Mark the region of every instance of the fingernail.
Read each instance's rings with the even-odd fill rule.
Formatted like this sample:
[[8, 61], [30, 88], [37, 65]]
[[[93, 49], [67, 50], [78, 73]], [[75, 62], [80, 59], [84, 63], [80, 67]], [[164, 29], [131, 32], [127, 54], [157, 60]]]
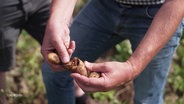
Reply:
[[87, 61], [85, 61], [85, 66], [89, 68], [90, 67], [91, 67], [89, 62]]
[[88, 66], [89, 64], [89, 62], [87, 61], [85, 61], [85, 65]]
[[69, 58], [67, 57], [63, 57], [62, 60], [63, 63], [65, 63], [69, 62]]

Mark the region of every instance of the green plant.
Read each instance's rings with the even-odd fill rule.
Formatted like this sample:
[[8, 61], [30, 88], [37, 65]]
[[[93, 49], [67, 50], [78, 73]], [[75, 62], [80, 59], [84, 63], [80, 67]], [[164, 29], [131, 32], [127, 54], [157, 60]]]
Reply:
[[183, 94], [184, 92], [184, 69], [183, 71], [184, 67], [184, 38], [182, 38], [180, 42], [180, 46], [178, 48], [176, 52], [177, 56], [173, 62], [173, 67], [174, 69], [172, 73], [171, 71], [171, 75], [170, 73], [168, 80], [168, 83], [172, 85], [174, 91], [180, 96], [180, 92], [183, 96], [182, 92]]
[[131, 46], [129, 40], [125, 40], [115, 46], [115, 50], [116, 52], [113, 59], [119, 61], [125, 61], [127, 58], [128, 60], [128, 58], [132, 53]]
[[[22, 103], [23, 104], [34, 104], [42, 102], [46, 102], [45, 97], [45, 90], [42, 82], [41, 65], [42, 61], [42, 57], [40, 51], [40, 45], [31, 37], [24, 31], [23, 31], [20, 36], [17, 44], [16, 51], [17, 55], [16, 56], [16, 64], [15, 69], [11, 71], [8, 75], [8, 79], [7, 84], [8, 82], [8, 86], [7, 90], [9, 90], [13, 93], [23, 95], [15, 100], [14, 98], [10, 97], [8, 97], [8, 100], [10, 104]], [[38, 100], [39, 98], [39, 102]]]
[[182, 38], [181, 38], [179, 47], [177, 49], [175, 57], [172, 63], [173, 63], [172, 65], [173, 71], [172, 69], [168, 77], [168, 84], [171, 90], [170, 89], [170, 93], [175, 93], [176, 98], [175, 103], [178, 104], [183, 104], [184, 102], [183, 98], [184, 100], [184, 34]]
[[110, 102], [107, 104], [122, 104], [115, 96], [116, 91], [114, 90], [110, 90], [112, 91], [104, 92], [97, 92], [92, 94], [92, 96], [95, 100], [103, 102]]

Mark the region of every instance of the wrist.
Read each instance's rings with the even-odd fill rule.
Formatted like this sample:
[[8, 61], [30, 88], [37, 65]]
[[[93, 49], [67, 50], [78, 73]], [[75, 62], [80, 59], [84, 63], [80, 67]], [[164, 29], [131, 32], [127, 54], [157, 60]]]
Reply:
[[134, 59], [130, 57], [126, 62], [129, 64], [132, 75], [131, 74], [131, 79], [133, 79], [140, 74], [142, 70], [141, 65], [142, 64], [136, 63], [138, 62]]
[[63, 16], [60, 16], [56, 14], [57, 15], [53, 14], [51, 15], [50, 16], [50, 17], [48, 21], [48, 24], [53, 24], [58, 25], [56, 24], [61, 25], [61, 24], [69, 26], [70, 20]]

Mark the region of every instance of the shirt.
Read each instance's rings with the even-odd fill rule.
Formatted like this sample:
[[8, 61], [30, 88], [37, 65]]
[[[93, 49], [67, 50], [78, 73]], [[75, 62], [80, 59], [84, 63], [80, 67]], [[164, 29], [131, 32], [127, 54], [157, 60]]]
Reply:
[[123, 4], [136, 5], [153, 5], [162, 4], [166, 1], [164, 0], [114, 0], [117, 1], [119, 3]]

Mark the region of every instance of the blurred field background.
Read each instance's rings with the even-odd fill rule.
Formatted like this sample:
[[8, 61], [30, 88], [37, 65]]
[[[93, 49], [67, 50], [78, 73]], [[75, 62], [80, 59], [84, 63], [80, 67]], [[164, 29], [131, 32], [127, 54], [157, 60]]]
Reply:
[[[2, 95], [6, 95], [8, 99], [9, 104], [47, 104], [46, 96], [45, 94], [45, 90], [43, 84], [41, 72], [41, 64], [43, 59], [40, 53], [40, 47], [38, 43], [24, 31], [22, 31], [17, 44], [17, 49], [16, 54], [17, 52], [16, 63], [16, 67], [11, 71], [7, 74], [7, 89], [6, 91], [2, 91], [0, 92], [0, 96]], [[172, 64], [168, 78], [167, 83], [165, 90], [164, 95], [165, 104], [184, 104], [184, 48], [184, 34], [180, 42], [180, 45], [177, 50], [175, 55], [174, 56]], [[96, 104], [132, 104], [133, 91], [133, 87], [131, 82], [126, 85], [123, 85], [113, 90], [106, 92], [100, 92], [89, 94], [90, 97], [96, 101]], [[131, 46], [128, 40], [125, 40], [110, 50], [96, 61], [98, 62], [110, 60], [124, 61], [125, 60], [130, 56], [131, 52]], [[75, 16], [78, 12], [87, 1], [88, 0], [79, 0], [75, 10], [74, 14]]]

